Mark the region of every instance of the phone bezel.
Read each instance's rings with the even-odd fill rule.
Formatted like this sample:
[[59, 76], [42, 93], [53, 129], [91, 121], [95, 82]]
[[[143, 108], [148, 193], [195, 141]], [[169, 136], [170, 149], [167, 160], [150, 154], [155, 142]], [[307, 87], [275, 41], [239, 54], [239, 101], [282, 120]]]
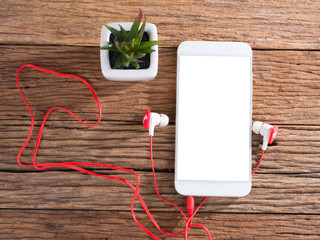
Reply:
[[[178, 118], [179, 104], [179, 100], [178, 96], [179, 88], [179, 80], [180, 56], [184, 55], [191, 56], [221, 56], [244, 57], [250, 57], [250, 117], [250, 127], [252, 122], [252, 49], [247, 43], [239, 42], [220, 42], [198, 41], [185, 41], [180, 44], [178, 48], [177, 65], [177, 88], [176, 97], [177, 101], [176, 105], [176, 126], [179, 122]], [[249, 181], [206, 181], [184, 180], [178, 180], [176, 172], [177, 168], [177, 161], [178, 155], [176, 147], [175, 158], [175, 188], [178, 193], [182, 195], [197, 196], [219, 196], [240, 197], [249, 194], [251, 187], [251, 175], [250, 173]], [[251, 127], [250, 130], [250, 157], [249, 161], [250, 171], [251, 172], [251, 160], [252, 156], [251, 149]], [[177, 126], [176, 129], [176, 146], [177, 146], [178, 139]]]

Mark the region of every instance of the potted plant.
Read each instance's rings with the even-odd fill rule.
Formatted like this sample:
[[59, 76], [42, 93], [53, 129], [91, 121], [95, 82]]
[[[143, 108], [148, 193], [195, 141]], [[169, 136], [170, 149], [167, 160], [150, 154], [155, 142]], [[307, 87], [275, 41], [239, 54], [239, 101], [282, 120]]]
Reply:
[[101, 67], [104, 77], [110, 80], [124, 81], [137, 80], [149, 80], [154, 79], [157, 74], [158, 66], [158, 45], [164, 42], [158, 41], [156, 25], [146, 22], [145, 16], [142, 24], [143, 13], [141, 9], [133, 23], [126, 22], [105, 24], [102, 28], [101, 34], [100, 53]]

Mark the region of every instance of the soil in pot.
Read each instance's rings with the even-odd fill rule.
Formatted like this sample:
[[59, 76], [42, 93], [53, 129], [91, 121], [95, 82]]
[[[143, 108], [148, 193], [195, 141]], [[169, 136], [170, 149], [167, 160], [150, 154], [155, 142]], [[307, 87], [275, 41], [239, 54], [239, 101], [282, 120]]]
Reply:
[[[146, 69], [150, 67], [150, 54], [147, 54], [143, 57], [138, 59], [144, 62], [139, 62], [140, 67], [141, 68], [137, 69], [133, 66], [130, 63], [129, 67], [124, 67], [126, 66], [122, 65], [118, 68], [116, 69], [135, 69], [137, 70], [142, 69]], [[120, 55], [120, 53], [111, 51], [109, 51], [109, 59], [110, 65], [112, 69], [115, 69], [115, 66], [117, 59]], [[146, 32], [144, 32], [143, 36], [141, 41], [143, 42], [145, 41], [149, 41], [149, 34]], [[109, 38], [109, 42], [112, 43], [113, 43], [115, 38], [113, 34], [111, 34]]]

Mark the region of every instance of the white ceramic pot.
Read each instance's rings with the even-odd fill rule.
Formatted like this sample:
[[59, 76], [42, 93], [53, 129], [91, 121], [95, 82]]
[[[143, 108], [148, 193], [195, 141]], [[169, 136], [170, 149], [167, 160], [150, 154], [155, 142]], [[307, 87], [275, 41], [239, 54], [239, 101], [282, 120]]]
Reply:
[[[104, 77], [110, 80], [121, 81], [131, 81], [150, 80], [155, 78], [157, 74], [158, 68], [158, 45], [150, 47], [155, 50], [155, 51], [150, 54], [150, 67], [146, 69], [112, 69], [110, 65], [109, 58], [109, 50], [100, 50], [100, 56], [102, 73]], [[158, 39], [157, 33], [157, 29], [155, 25], [150, 23], [146, 23], [145, 31], [149, 34], [149, 41], [157, 41]], [[100, 45], [101, 47], [109, 43], [109, 39], [111, 32], [103, 25], [101, 33], [101, 40]], [[122, 22], [118, 23], [112, 23], [106, 24], [120, 31], [119, 23], [126, 31], [130, 31], [132, 23], [128, 22]]]

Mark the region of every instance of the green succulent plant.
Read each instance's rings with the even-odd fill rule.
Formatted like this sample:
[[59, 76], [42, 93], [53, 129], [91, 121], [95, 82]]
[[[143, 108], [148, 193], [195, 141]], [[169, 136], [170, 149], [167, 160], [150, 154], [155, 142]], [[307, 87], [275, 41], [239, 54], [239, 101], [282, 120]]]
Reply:
[[[119, 23], [120, 31], [119, 31], [112, 27], [106, 24], [103, 25], [114, 35], [115, 39], [113, 43], [110, 43], [100, 48], [100, 49], [104, 50], [108, 50], [120, 53], [120, 55], [117, 59], [115, 66], [115, 68], [119, 68], [122, 65], [129, 67], [130, 64], [134, 66], [136, 69], [140, 68], [139, 62], [144, 62], [138, 59], [143, 57], [147, 54], [156, 51], [150, 48], [155, 45], [165, 44], [161, 41], [141, 41], [142, 39], [146, 24], [146, 19], [141, 9], [139, 9], [140, 11], [138, 15], [135, 19], [131, 27], [130, 32], [127, 32]], [[144, 16], [143, 22], [141, 25], [141, 21]]]

